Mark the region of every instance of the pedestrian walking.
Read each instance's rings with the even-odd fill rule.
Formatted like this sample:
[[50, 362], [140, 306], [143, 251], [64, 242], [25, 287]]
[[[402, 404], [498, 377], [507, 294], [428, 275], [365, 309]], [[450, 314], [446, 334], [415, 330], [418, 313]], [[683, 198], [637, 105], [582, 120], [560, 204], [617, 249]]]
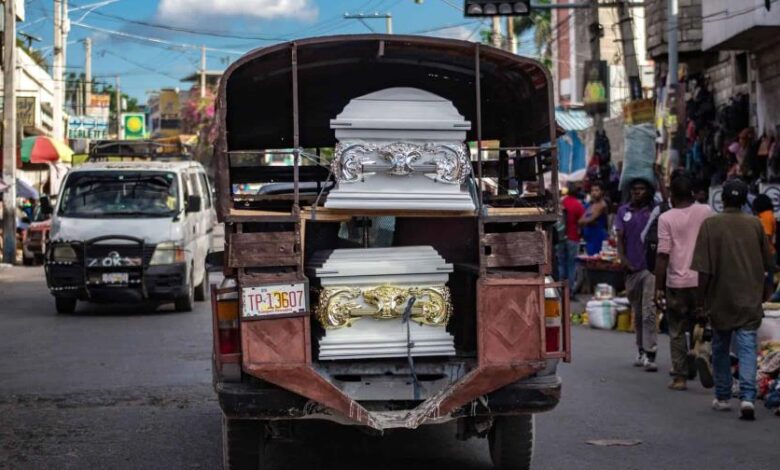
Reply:
[[[698, 283], [698, 273], [690, 269], [699, 230], [703, 222], [713, 214], [709, 206], [695, 203], [693, 181], [686, 175], [677, 175], [671, 182], [671, 196], [672, 208], [660, 215], [658, 222], [658, 238], [657, 257], [655, 265], [656, 287], [656, 305], [666, 305], [666, 315], [670, 338], [670, 353], [673, 379], [668, 388], [674, 390], [686, 390], [689, 373], [687, 333], [691, 331], [696, 320], [695, 316], [697, 304], [696, 299]], [[709, 369], [705, 369], [701, 373], [709, 375]]]
[[630, 185], [630, 201], [619, 208], [616, 215], [614, 227], [617, 233], [617, 244], [620, 261], [627, 273], [626, 288], [634, 315], [634, 323], [638, 353], [634, 365], [650, 372], [658, 371], [655, 363], [657, 338], [656, 315], [656, 307], [654, 303], [655, 287], [655, 275], [648, 270], [642, 234], [649, 221], [653, 206], [652, 184], [644, 179], [634, 179]]
[[574, 296], [575, 282], [576, 260], [579, 251], [580, 239], [579, 227], [578, 222], [583, 216], [585, 210], [582, 204], [576, 196], [576, 189], [574, 185], [570, 185], [568, 193], [563, 199], [561, 204], [562, 206], [565, 225], [565, 239], [558, 244], [558, 255], [559, 279], [566, 279], [569, 283], [571, 295]]
[[582, 226], [583, 235], [586, 245], [586, 253], [590, 256], [596, 255], [601, 252], [603, 243], [607, 239], [608, 233], [607, 229], [608, 225], [608, 210], [606, 202], [604, 198], [605, 193], [603, 184], [600, 182], [595, 182], [591, 184], [590, 193], [590, 203], [583, 216], [579, 221], [579, 225]]
[[730, 399], [732, 395], [732, 380], [730, 358], [731, 341], [734, 337], [739, 364], [740, 419], [755, 420], [754, 402], [756, 398], [757, 332], [763, 318], [762, 305], [765, 277], [771, 266], [771, 258], [766, 236], [758, 219], [741, 211], [741, 207], [746, 203], [748, 189], [746, 184], [739, 180], [730, 180], [724, 184], [722, 194], [724, 213], [709, 218], [702, 223], [697, 240], [691, 268], [699, 273], [698, 302], [698, 311], [708, 313], [713, 328], [712, 357], [715, 383], [715, 398], [712, 405], [715, 410], [726, 411], [730, 409]]
[[772, 260], [772, 268], [768, 271], [765, 282], [765, 299], [769, 299], [774, 289], [775, 253], [776, 222], [774, 212], [774, 206], [770, 197], [765, 194], [759, 194], [753, 202], [753, 213], [759, 218], [766, 236]]

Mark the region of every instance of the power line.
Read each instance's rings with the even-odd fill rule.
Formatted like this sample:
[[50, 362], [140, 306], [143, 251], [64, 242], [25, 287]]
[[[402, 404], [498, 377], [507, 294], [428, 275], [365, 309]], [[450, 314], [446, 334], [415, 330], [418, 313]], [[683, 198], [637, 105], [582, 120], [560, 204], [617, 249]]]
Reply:
[[[147, 36], [141, 36], [124, 32], [102, 28], [83, 23], [73, 22], [72, 25], [75, 26], [125, 38], [128, 39], [133, 39], [180, 49], [189, 50], [200, 50], [201, 46], [199, 45], [184, 43], [177, 43]], [[205, 47], [206, 50], [220, 52], [237, 55], [242, 55], [246, 52], [210, 47]]]

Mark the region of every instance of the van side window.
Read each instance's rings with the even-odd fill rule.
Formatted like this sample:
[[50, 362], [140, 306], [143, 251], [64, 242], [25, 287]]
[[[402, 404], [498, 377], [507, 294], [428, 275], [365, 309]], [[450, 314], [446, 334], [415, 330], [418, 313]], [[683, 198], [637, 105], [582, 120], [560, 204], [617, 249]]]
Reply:
[[201, 196], [201, 200], [203, 197], [202, 192], [203, 192], [200, 188], [200, 183], [199, 185], [197, 174], [193, 172], [188, 174], [188, 185], [190, 188], [190, 194], [195, 195]]
[[209, 183], [205, 173], [199, 173], [200, 181], [203, 194], [203, 203], [205, 208], [212, 208], [212, 195]]

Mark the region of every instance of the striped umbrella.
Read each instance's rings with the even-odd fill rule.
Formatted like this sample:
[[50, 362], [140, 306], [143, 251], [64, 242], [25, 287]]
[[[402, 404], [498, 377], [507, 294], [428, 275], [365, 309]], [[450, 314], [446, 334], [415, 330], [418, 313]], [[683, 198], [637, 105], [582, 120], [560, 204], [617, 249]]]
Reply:
[[59, 161], [70, 162], [72, 157], [73, 152], [68, 146], [61, 142], [46, 136], [35, 136], [22, 139], [21, 146], [21, 159], [23, 163], [53, 163]]

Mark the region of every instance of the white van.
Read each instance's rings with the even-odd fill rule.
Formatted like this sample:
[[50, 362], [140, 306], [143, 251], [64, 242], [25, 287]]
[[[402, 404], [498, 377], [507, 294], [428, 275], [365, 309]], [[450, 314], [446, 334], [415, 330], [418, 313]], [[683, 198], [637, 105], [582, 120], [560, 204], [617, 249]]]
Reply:
[[122, 303], [148, 300], [174, 303], [177, 311], [191, 311], [195, 300], [204, 300], [207, 295], [206, 257], [210, 249], [216, 215], [209, 182], [202, 165], [192, 161], [131, 161], [127, 162], [89, 162], [70, 171], [63, 184], [53, 214], [50, 242], [47, 249], [45, 267], [48, 287], [55, 298], [57, 313], [72, 313], [78, 301]]

